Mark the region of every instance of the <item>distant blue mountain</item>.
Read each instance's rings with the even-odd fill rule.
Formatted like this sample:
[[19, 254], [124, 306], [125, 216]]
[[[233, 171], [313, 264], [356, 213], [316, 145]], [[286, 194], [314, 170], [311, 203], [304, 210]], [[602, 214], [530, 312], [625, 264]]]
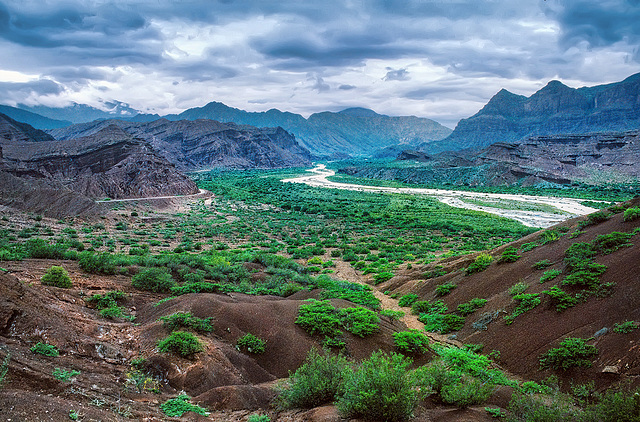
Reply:
[[69, 121], [73, 123], [83, 123], [103, 119], [108, 119], [119, 118], [126, 119], [131, 118], [139, 114], [139, 111], [132, 108], [127, 104], [117, 101], [103, 103], [107, 111], [106, 111], [87, 105], [74, 103], [70, 106], [64, 107], [31, 106], [19, 105], [19, 108], [53, 119], [60, 119]]
[[69, 121], [52, 119], [44, 116], [17, 108], [5, 105], [0, 105], [0, 112], [9, 117], [19, 122], [26, 123], [37, 129], [44, 130], [61, 128], [73, 124]]

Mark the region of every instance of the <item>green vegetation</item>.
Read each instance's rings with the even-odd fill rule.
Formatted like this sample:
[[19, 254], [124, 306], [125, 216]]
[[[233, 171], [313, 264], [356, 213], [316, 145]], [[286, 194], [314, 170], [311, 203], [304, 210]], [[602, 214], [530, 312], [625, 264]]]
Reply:
[[70, 277], [67, 271], [63, 267], [59, 266], [51, 266], [47, 272], [42, 276], [41, 280], [42, 284], [57, 287], [64, 288], [68, 288], [72, 287], [72, 282]]
[[490, 415], [494, 418], [501, 418], [506, 416], [506, 412], [499, 408], [495, 408], [485, 407], [484, 410]]
[[627, 222], [633, 221], [639, 218], [640, 218], [640, 207], [630, 207], [625, 210], [623, 216], [624, 221]]
[[384, 309], [386, 310], [381, 310], [379, 313], [380, 316], [386, 316], [392, 319], [394, 319], [398, 320], [405, 316], [405, 312], [401, 311], [397, 311], [390, 309]]
[[548, 259], [544, 259], [533, 264], [532, 267], [534, 269], [544, 269], [552, 265], [552, 264]]
[[318, 334], [334, 337], [341, 335], [340, 327], [356, 335], [363, 337], [373, 334], [379, 330], [378, 325], [380, 320], [376, 313], [363, 307], [349, 308], [338, 310], [331, 304], [329, 300], [320, 301], [313, 299], [307, 299], [305, 304], [301, 305], [299, 309], [298, 317], [295, 322], [311, 335]]
[[279, 389], [278, 403], [284, 408], [311, 408], [332, 402], [336, 399], [348, 367], [348, 361], [342, 356], [335, 356], [325, 351], [322, 355], [315, 349], [311, 349], [308, 354], [304, 363], [294, 373], [290, 373], [289, 380]]
[[168, 400], [164, 403], [160, 405], [160, 408], [164, 414], [170, 417], [181, 417], [184, 413], [189, 412], [193, 412], [202, 415], [206, 416], [210, 413], [203, 408], [197, 405], [195, 405], [189, 402], [190, 398], [187, 394], [182, 394], [174, 398]]
[[560, 347], [551, 349], [544, 353], [540, 358], [540, 364], [542, 369], [546, 368], [567, 370], [572, 367], [591, 367], [591, 360], [598, 352], [595, 346], [586, 344], [587, 340], [579, 338], [567, 338], [560, 343]]
[[508, 291], [511, 296], [516, 296], [522, 294], [528, 289], [528, 285], [523, 282], [519, 282], [510, 287]]
[[437, 296], [444, 296], [448, 294], [454, 289], [457, 287], [455, 283], [449, 282], [437, 286], [435, 290], [436, 297]]
[[370, 358], [362, 362], [358, 368], [346, 371], [342, 391], [336, 405], [341, 414], [349, 418], [361, 418], [369, 420], [404, 421], [410, 418], [417, 403], [425, 394], [418, 389], [420, 381], [415, 371], [408, 370], [413, 361], [398, 354], [393, 354], [388, 355], [379, 351], [373, 353]]
[[485, 306], [487, 299], [473, 298], [469, 302], [463, 303], [457, 306], [457, 313], [465, 317], [471, 314], [477, 310]]
[[498, 261], [498, 263], [509, 263], [517, 261], [521, 256], [517, 254], [518, 250], [516, 247], [510, 246], [505, 249], [502, 253]]
[[413, 305], [417, 300], [420, 297], [416, 294], [406, 294], [408, 295], [404, 295], [398, 300], [398, 305], [402, 307], [409, 307]]
[[164, 339], [159, 341], [157, 345], [159, 352], [174, 353], [182, 357], [190, 357], [199, 352], [204, 350], [203, 346], [199, 339], [192, 333], [181, 331], [174, 331], [169, 336]]
[[580, 302], [580, 297], [570, 295], [561, 289], [557, 286], [553, 286], [548, 290], [543, 291], [542, 293], [548, 295], [556, 306], [556, 310], [559, 312], [568, 308], [574, 306]]
[[7, 353], [2, 361], [0, 365], [0, 387], [1, 389], [7, 377], [11, 355], [11, 354], [7, 352]]
[[205, 333], [213, 331], [213, 328], [211, 322], [213, 317], [205, 318], [205, 319], [194, 317], [191, 313], [179, 312], [159, 318], [158, 320], [162, 322], [164, 327], [172, 331], [181, 328], [189, 328], [195, 331]]
[[486, 253], [481, 253], [474, 261], [474, 262], [465, 269], [467, 275], [483, 271], [491, 264], [493, 260], [492, 256]]
[[133, 276], [132, 279], [132, 286], [141, 290], [145, 290], [153, 292], [168, 292], [175, 286], [175, 282], [167, 270], [162, 268], [152, 267], [154, 268], [148, 268]]
[[249, 353], [256, 354], [261, 354], [265, 352], [266, 348], [266, 341], [256, 336], [251, 333], [248, 333], [238, 339], [236, 343], [237, 350], [243, 350]]
[[247, 422], [271, 422], [270, 416], [266, 415], [253, 414], [248, 417]]
[[54, 346], [46, 343], [38, 342], [37, 344], [30, 348], [31, 352], [44, 355], [44, 356], [55, 357], [59, 356], [59, 350]]
[[543, 283], [547, 281], [549, 281], [555, 278], [560, 275], [562, 271], [558, 269], [552, 269], [544, 272], [542, 276], [540, 278], [540, 282]]
[[614, 324], [613, 331], [616, 333], [627, 334], [631, 332], [636, 329], [640, 328], [636, 322], [634, 321], [624, 321], [626, 322], [618, 323]]
[[394, 333], [393, 336], [395, 345], [402, 354], [420, 354], [428, 352], [429, 339], [426, 335], [418, 330], [412, 330]]
[[74, 370], [67, 371], [59, 368], [55, 368], [52, 373], [53, 377], [58, 380], [64, 382], [68, 382], [75, 376], [80, 374], [80, 371]]
[[503, 317], [508, 325], [512, 323], [515, 319], [515, 318], [532, 309], [539, 305], [541, 303], [541, 299], [539, 298], [539, 294], [530, 294], [522, 293], [514, 296], [513, 299], [518, 302], [516, 307], [510, 315]]
[[85, 300], [89, 303], [94, 304], [100, 315], [105, 318], [112, 319], [120, 318], [125, 316], [123, 307], [119, 306], [118, 302], [125, 298], [126, 294], [122, 291], [116, 290], [101, 295], [95, 294]]

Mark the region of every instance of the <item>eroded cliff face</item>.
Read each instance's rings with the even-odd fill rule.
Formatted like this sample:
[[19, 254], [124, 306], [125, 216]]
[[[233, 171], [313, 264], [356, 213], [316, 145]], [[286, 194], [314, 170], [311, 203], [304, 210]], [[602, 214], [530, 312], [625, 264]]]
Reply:
[[558, 81], [551, 81], [543, 88], [529, 97], [514, 94], [502, 89], [475, 115], [460, 121], [451, 135], [442, 141], [425, 145], [422, 149], [427, 152], [433, 153], [447, 150], [482, 149], [496, 142], [518, 142], [528, 137], [564, 134], [577, 134], [634, 130], [640, 128], [640, 74], [636, 74], [618, 83], [575, 89], [567, 86]]
[[193, 181], [180, 172], [164, 158], [158, 155], [148, 143], [133, 137], [116, 126], [111, 125], [90, 136], [66, 141], [26, 142], [3, 142], [3, 150], [7, 171], [17, 177], [28, 180], [52, 181], [82, 195], [92, 198], [100, 198], [107, 197], [115, 199], [171, 195], [183, 195], [197, 193], [198, 189]]
[[188, 171], [206, 169], [216, 167], [239, 168], [277, 168], [307, 166], [311, 164], [311, 157], [309, 151], [298, 143], [293, 135], [281, 128], [260, 128], [229, 123], [221, 123], [213, 120], [177, 121], [160, 119], [146, 123], [135, 123], [113, 120], [87, 123], [51, 131], [57, 139], [68, 140], [92, 134], [110, 125], [115, 125], [135, 137], [145, 140], [165, 158], [182, 170]]

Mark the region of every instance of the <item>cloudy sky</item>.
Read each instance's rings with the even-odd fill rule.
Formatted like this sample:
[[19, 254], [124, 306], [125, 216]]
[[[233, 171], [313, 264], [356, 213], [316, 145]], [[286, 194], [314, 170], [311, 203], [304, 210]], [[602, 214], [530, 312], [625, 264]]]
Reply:
[[0, 1], [0, 103], [61, 106], [76, 102], [100, 107], [104, 101], [119, 100], [146, 112], [171, 113], [215, 101], [254, 112], [276, 108], [303, 114], [362, 105], [388, 115], [414, 115], [432, 118], [452, 128], [459, 119], [475, 114], [501, 87], [528, 96], [554, 78], [574, 87], [618, 81], [640, 71], [640, 0], [509, 0], [499, 1], [461, 0], [245, 0], [144, 0], [136, 1], [74, 0]]

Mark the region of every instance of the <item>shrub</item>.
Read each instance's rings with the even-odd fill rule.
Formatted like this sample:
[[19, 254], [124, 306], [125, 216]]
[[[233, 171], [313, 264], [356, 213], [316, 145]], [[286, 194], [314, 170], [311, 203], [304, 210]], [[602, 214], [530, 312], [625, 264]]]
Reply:
[[449, 282], [440, 285], [436, 287], [435, 292], [436, 296], [444, 296], [451, 292], [451, 291], [457, 287], [455, 283]]
[[90, 252], [84, 252], [79, 259], [79, 265], [81, 269], [89, 273], [96, 274], [102, 274], [111, 275], [116, 273], [116, 267], [114, 258], [109, 254], [105, 253], [101, 254], [94, 254]]
[[540, 278], [540, 282], [543, 283], [547, 281], [549, 281], [555, 278], [562, 273], [562, 271], [558, 269], [552, 269], [544, 272], [542, 276]]
[[516, 296], [522, 294], [527, 290], [528, 286], [526, 283], [522, 282], [518, 282], [509, 288], [509, 294], [512, 296]]
[[400, 298], [398, 302], [398, 305], [402, 307], [409, 307], [413, 305], [417, 300], [419, 295], [415, 294], [408, 294], [401, 297]]
[[423, 313], [446, 313], [448, 309], [446, 304], [442, 300], [438, 300], [434, 302], [428, 301], [418, 301], [413, 303], [412, 308], [412, 313], [419, 315]]
[[474, 261], [471, 265], [465, 269], [466, 274], [468, 275], [479, 272], [484, 271], [490, 265], [493, 260], [492, 256], [486, 253], [481, 253]]
[[171, 287], [171, 293], [175, 295], [181, 295], [193, 293], [219, 293], [222, 289], [221, 285], [217, 283], [203, 282], [196, 282], [194, 283], [187, 283], [181, 286]]
[[586, 344], [586, 340], [579, 338], [567, 338], [560, 343], [560, 347], [549, 350], [540, 357], [540, 364], [543, 369], [547, 368], [567, 370], [572, 367], [590, 367], [592, 364], [590, 359], [599, 353], [595, 346]]
[[321, 354], [315, 349], [311, 349], [308, 354], [304, 363], [295, 372], [290, 374], [287, 384], [279, 392], [278, 402], [285, 408], [313, 408], [334, 401], [338, 392], [348, 366], [347, 360], [342, 356], [336, 356], [325, 352]]
[[610, 215], [603, 211], [598, 211], [588, 215], [586, 220], [581, 221], [578, 226], [581, 229], [588, 226], [596, 225], [605, 221], [609, 219]]
[[517, 254], [518, 250], [516, 247], [511, 246], [506, 248], [505, 249], [502, 253], [498, 261], [498, 263], [509, 263], [517, 261], [521, 256]]
[[569, 398], [556, 393], [550, 397], [533, 394], [527, 394], [516, 392], [513, 395], [508, 407], [509, 415], [506, 421], [513, 422], [561, 422], [576, 421], [578, 416], [578, 411]]
[[544, 259], [533, 264], [532, 267], [534, 269], [543, 269], [548, 267], [553, 264], [547, 259]]
[[245, 350], [249, 353], [257, 354], [261, 354], [265, 352], [266, 348], [266, 341], [250, 333], [247, 333], [242, 337], [237, 340], [236, 347], [240, 350]]
[[626, 321], [622, 323], [618, 323], [614, 324], [613, 331], [617, 333], [619, 333], [626, 334], [631, 332], [634, 330], [639, 328], [635, 321]]
[[574, 306], [580, 301], [574, 296], [569, 295], [557, 286], [553, 286], [548, 290], [541, 292], [548, 295], [556, 306], [556, 311], [561, 311]]
[[457, 306], [457, 312], [462, 316], [466, 316], [474, 312], [478, 309], [482, 308], [487, 303], [487, 299], [473, 298], [469, 302], [463, 303]]
[[195, 405], [189, 402], [190, 398], [187, 394], [182, 394], [174, 398], [166, 401], [166, 402], [160, 405], [160, 409], [169, 417], [181, 417], [184, 413], [189, 412], [193, 412], [202, 415], [206, 416], [210, 414], [203, 408], [197, 405]]
[[271, 420], [269, 416], [267, 415], [266, 415], [253, 414], [248, 417], [247, 422], [270, 422]]
[[52, 286], [63, 288], [68, 288], [72, 287], [72, 282], [67, 271], [63, 267], [57, 266], [53, 266], [42, 276], [41, 280], [42, 284]]
[[132, 286], [141, 290], [145, 290], [155, 292], [169, 292], [174, 287], [176, 283], [166, 269], [162, 268], [152, 267], [153, 268], [148, 268], [140, 272], [132, 277]]
[[379, 330], [378, 323], [379, 325], [380, 320], [376, 313], [369, 309], [360, 307], [356, 308], [351, 308], [341, 309], [339, 312], [339, 317], [341, 322], [345, 329], [355, 335], [362, 337], [373, 334]]
[[594, 248], [601, 253], [605, 254], [609, 254], [616, 251], [622, 247], [632, 245], [628, 241], [633, 235], [633, 233], [624, 233], [615, 231], [611, 233], [597, 236], [592, 242]]
[[511, 324], [516, 317], [534, 308], [541, 303], [541, 299], [539, 298], [539, 294], [520, 294], [513, 297], [514, 300], [519, 301], [518, 305], [514, 310], [511, 315], [505, 316], [505, 320], [507, 324]]
[[465, 321], [464, 317], [452, 314], [423, 314], [419, 317], [419, 321], [425, 324], [425, 331], [441, 333], [442, 334], [446, 334], [451, 332], [460, 330], [464, 325]]
[[607, 390], [603, 393], [594, 393], [596, 401], [588, 406], [582, 419], [585, 422], [636, 422], [640, 421], [640, 387], [633, 391], [628, 391], [624, 388], [613, 388]]
[[329, 300], [320, 301], [313, 299], [308, 299], [304, 302], [307, 302], [299, 307], [298, 317], [295, 322], [311, 335], [318, 333], [322, 335], [335, 336], [340, 334], [339, 328], [340, 322], [339, 318], [335, 314], [335, 309]]
[[55, 357], [59, 356], [59, 352], [57, 348], [55, 346], [40, 342], [37, 343], [37, 344], [30, 348], [31, 352], [41, 354], [45, 356]]
[[390, 309], [386, 309], [379, 312], [379, 315], [389, 317], [389, 318], [398, 320], [405, 316], [405, 312], [401, 311], [397, 311]]
[[163, 322], [163, 326], [171, 330], [182, 328], [190, 328], [196, 331], [207, 333], [213, 331], [213, 328], [211, 324], [212, 317], [206, 318], [204, 319], [195, 317], [190, 313], [178, 312], [173, 314], [158, 318], [159, 321]]
[[99, 311], [99, 315], [104, 318], [111, 319], [115, 319], [124, 317], [124, 313], [123, 308], [122, 308], [118, 306], [115, 306], [111, 307], [105, 308]]
[[196, 336], [192, 333], [180, 331], [176, 331], [171, 333], [168, 337], [158, 342], [158, 349], [162, 352], [171, 352], [183, 357], [189, 357], [203, 350], [204, 350], [203, 346]]
[[386, 271], [375, 274], [373, 277], [375, 285], [380, 284], [391, 279], [394, 275], [393, 273]]
[[93, 303], [96, 307], [96, 309], [101, 310], [107, 308], [114, 307], [118, 305], [118, 300], [122, 299], [127, 296], [124, 292], [117, 290], [111, 291], [101, 295], [97, 294], [93, 295], [89, 298], [85, 300], [89, 303]]
[[499, 408], [497, 408], [485, 407], [484, 410], [490, 415], [494, 418], [501, 418], [506, 416], [506, 412]]
[[373, 353], [370, 358], [362, 362], [358, 369], [346, 371], [343, 391], [336, 404], [340, 413], [349, 418], [362, 418], [370, 420], [382, 420], [392, 422], [409, 420], [416, 405], [423, 395], [418, 388], [419, 382], [415, 372], [408, 369], [413, 361], [401, 355], [392, 353], [388, 355], [380, 351]]
[[52, 374], [54, 378], [63, 382], [67, 382], [69, 381], [75, 376], [80, 374], [80, 371], [74, 370], [67, 371], [59, 368], [55, 368], [52, 373]]
[[429, 338], [423, 333], [415, 329], [413, 330], [398, 332], [393, 334], [395, 345], [401, 353], [414, 354], [420, 354], [428, 352]]
[[458, 381], [443, 386], [440, 392], [441, 397], [444, 402], [461, 408], [465, 408], [471, 405], [483, 403], [492, 395], [496, 387], [492, 384], [483, 382], [476, 378], [464, 374]]
[[633, 221], [639, 218], [640, 218], [640, 207], [630, 207], [625, 210], [624, 213], [623, 217], [625, 222]]

